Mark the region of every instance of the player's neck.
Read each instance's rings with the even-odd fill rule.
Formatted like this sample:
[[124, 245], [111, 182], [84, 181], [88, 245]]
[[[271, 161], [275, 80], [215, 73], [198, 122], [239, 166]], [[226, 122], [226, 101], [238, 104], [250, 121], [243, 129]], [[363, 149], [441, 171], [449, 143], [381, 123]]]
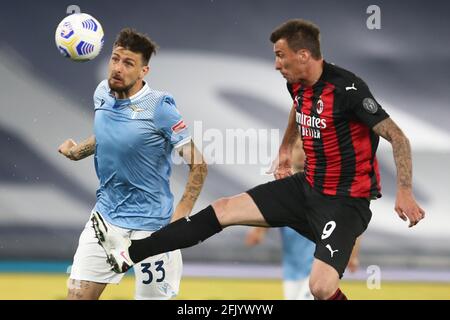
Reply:
[[115, 92], [116, 98], [119, 99], [128, 99], [133, 96], [143, 88], [144, 84], [145, 84], [143, 80], [142, 80], [135, 82], [135, 85], [128, 90], [119, 92]]
[[307, 75], [304, 80], [303, 78], [302, 84], [306, 86], [313, 86], [320, 78], [322, 74], [323, 70], [323, 59], [318, 59], [320, 60], [312, 60], [310, 66], [308, 71], [307, 69]]

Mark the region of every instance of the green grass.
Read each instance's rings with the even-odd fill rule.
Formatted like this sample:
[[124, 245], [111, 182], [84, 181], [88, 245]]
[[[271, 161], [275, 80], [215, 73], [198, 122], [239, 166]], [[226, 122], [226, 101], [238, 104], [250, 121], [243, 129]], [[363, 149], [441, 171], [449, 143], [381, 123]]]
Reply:
[[[273, 300], [282, 299], [282, 288], [280, 280], [253, 279], [197, 278], [186, 278], [182, 280], [180, 292], [178, 299], [194, 300], [223, 299], [231, 300], [254, 299], [264, 299]], [[67, 274], [40, 274], [18, 273], [0, 273], [0, 300], [17, 300], [40, 299], [45, 300], [64, 299], [67, 292]], [[450, 283], [423, 283], [401, 282], [382, 282], [381, 289], [368, 290], [365, 282], [355, 281], [343, 281], [341, 287], [349, 299], [384, 299], [388, 300], [397, 299], [450, 299]], [[126, 276], [119, 285], [109, 285], [103, 294], [102, 299], [133, 299], [134, 291], [134, 277]]]

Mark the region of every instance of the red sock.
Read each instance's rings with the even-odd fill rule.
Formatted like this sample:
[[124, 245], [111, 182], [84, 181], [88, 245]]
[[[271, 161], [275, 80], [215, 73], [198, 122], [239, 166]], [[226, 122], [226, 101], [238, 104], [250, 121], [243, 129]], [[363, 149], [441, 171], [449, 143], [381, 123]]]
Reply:
[[348, 300], [344, 293], [338, 288], [334, 294], [329, 298], [326, 300]]

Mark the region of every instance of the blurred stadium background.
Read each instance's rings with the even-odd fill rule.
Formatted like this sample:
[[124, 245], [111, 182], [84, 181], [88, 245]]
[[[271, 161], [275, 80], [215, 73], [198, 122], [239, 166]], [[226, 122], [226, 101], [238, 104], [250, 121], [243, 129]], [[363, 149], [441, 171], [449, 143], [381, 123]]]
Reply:
[[[160, 46], [160, 50], [151, 63], [150, 86], [172, 92], [197, 142], [207, 148], [213, 139], [225, 138], [227, 129], [280, 129], [282, 135], [291, 103], [282, 78], [273, 68], [272, 44], [267, 40], [272, 29], [289, 18], [306, 18], [321, 26], [323, 54], [326, 60], [351, 70], [366, 80], [375, 96], [410, 137], [413, 150], [415, 194], [428, 215], [417, 227], [411, 229], [394, 214], [395, 170], [390, 146], [382, 141], [378, 152], [382, 174], [383, 198], [372, 204], [373, 218], [362, 240], [360, 271], [347, 277], [352, 298], [416, 298], [450, 298], [450, 201], [449, 197], [450, 129], [447, 123], [450, 118], [450, 35], [450, 21], [443, 16], [450, 8], [446, 1], [376, 1], [381, 9], [381, 30], [369, 30], [366, 25], [368, 1], [352, 0], [337, 2], [329, 0], [311, 1], [290, 0], [238, 1], [213, 0], [183, 1], [179, 0], [135, 1], [129, 4], [107, 1], [31, 1], [3, 2], [0, 12], [0, 109], [0, 299], [53, 299], [65, 296], [65, 274], [77, 245], [78, 237], [94, 203], [97, 184], [92, 158], [74, 164], [57, 154], [57, 146], [67, 138], [84, 139], [92, 133], [93, 108], [92, 95], [97, 83], [105, 77], [107, 60], [116, 34], [122, 27], [131, 26], [150, 35]], [[200, 245], [183, 251], [186, 278], [182, 285], [181, 298], [251, 298], [281, 299], [280, 243], [277, 232], [272, 231], [263, 245], [249, 249], [244, 246], [245, 227], [232, 227]], [[98, 58], [88, 63], [75, 63], [61, 57], [54, 44], [54, 30], [72, 3], [101, 21], [105, 32], [105, 47]], [[196, 209], [200, 209], [216, 198], [234, 194], [271, 178], [261, 174], [267, 164], [215, 164], [210, 167], [208, 179]], [[368, 265], [378, 265], [381, 271], [383, 291], [372, 295], [365, 286]], [[188, 173], [183, 165], [175, 165], [172, 182], [175, 196], [179, 200]], [[259, 289], [250, 290], [255, 296], [243, 292], [255, 282], [270, 289], [274, 282], [273, 297], [258, 296]], [[237, 287], [220, 290], [229, 277]], [[133, 293], [113, 294], [109, 298], [131, 298]], [[40, 288], [39, 279], [56, 286]], [[408, 284], [424, 294], [414, 296]], [[203, 276], [212, 281], [201, 287]], [[260, 137], [259, 143], [265, 147], [267, 141]], [[205, 297], [196, 293], [211, 290]], [[133, 283], [129, 278], [123, 288]], [[187, 287], [194, 281], [198, 287]], [[429, 293], [440, 292], [438, 297]]]

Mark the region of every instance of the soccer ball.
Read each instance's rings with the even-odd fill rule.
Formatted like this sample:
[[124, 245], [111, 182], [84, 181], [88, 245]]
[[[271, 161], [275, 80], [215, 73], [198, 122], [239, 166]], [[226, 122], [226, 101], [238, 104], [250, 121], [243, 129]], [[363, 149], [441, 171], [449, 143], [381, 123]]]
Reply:
[[104, 33], [101, 25], [95, 18], [88, 14], [84, 13], [75, 13], [64, 18], [59, 24], [55, 33], [55, 39], [56, 45], [62, 55], [75, 61], [86, 61], [94, 59], [100, 52], [103, 46], [104, 40]]

